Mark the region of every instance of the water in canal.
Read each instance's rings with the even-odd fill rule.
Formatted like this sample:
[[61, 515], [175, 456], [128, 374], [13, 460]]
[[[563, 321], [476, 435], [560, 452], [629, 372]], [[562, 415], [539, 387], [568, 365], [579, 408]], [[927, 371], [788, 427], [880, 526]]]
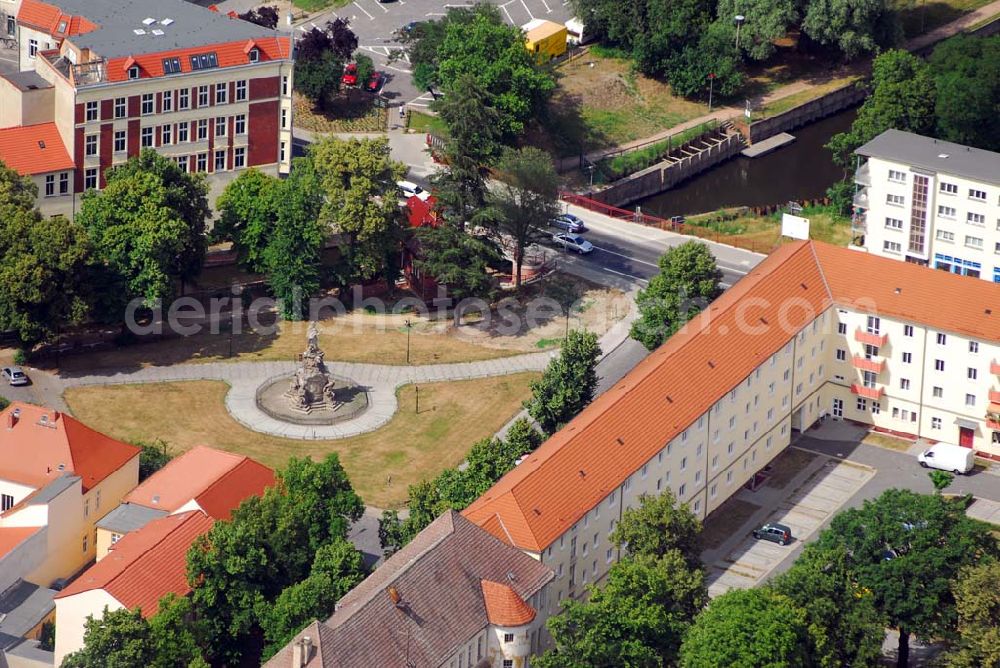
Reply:
[[753, 159], [738, 156], [687, 181], [672, 189], [633, 204], [641, 206], [643, 212], [661, 217], [708, 212], [730, 206], [762, 206], [782, 204], [790, 200], [823, 198], [828, 187], [842, 177], [842, 169], [833, 163], [831, 153], [823, 147], [832, 135], [849, 129], [856, 115], [856, 109], [850, 109], [790, 132], [797, 141], [765, 156]]

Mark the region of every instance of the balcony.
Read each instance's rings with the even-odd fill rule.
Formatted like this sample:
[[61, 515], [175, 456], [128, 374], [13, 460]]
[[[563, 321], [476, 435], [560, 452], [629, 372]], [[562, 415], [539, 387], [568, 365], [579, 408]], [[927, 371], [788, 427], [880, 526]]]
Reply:
[[869, 209], [869, 201], [867, 188], [861, 188], [855, 193], [853, 200], [853, 206], [865, 210]]
[[852, 384], [850, 389], [853, 394], [866, 398], [874, 400], [879, 400], [884, 393], [884, 387], [869, 387], [857, 384]]
[[888, 342], [888, 335], [868, 332], [859, 328], [855, 332], [855, 340], [864, 344], [876, 346], [881, 348]]
[[1000, 375], [1000, 362], [995, 360], [991, 362], [990, 369], [991, 374]]
[[992, 403], [1000, 404], [1000, 390], [990, 390], [988, 394], [989, 398], [989, 402]]
[[857, 169], [854, 176], [854, 183], [863, 186], [872, 186], [869, 164], [866, 162]]
[[866, 358], [859, 355], [853, 355], [853, 367], [860, 370], [872, 372], [877, 374], [882, 373], [885, 367], [885, 359], [880, 359]]
[[990, 429], [996, 431], [1000, 431], [1000, 414], [993, 413], [995, 414], [987, 414], [986, 419], [986, 426]]

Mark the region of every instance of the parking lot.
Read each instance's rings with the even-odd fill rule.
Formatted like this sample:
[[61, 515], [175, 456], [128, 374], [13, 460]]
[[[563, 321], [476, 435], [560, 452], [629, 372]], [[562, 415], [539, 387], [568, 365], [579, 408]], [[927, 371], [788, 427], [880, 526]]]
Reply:
[[[791, 447], [774, 461], [773, 475], [754, 491], [743, 489], [706, 521], [705, 538], [710, 547], [701, 555], [707, 566], [707, 579], [710, 595], [714, 597], [734, 588], [749, 588], [758, 584], [780, 565], [795, 558], [806, 541], [814, 538], [818, 529], [828, 520], [875, 475], [875, 469], [856, 463], [839, 460]], [[752, 531], [765, 522], [775, 522], [786, 525], [792, 530], [793, 542], [785, 546], [752, 537]], [[725, 540], [713, 542], [713, 534], [721, 533]], [[732, 526], [734, 517], [738, 525]]]
[[[352, 0], [349, 4], [335, 11], [327, 12], [297, 24], [297, 28], [308, 30], [313, 24], [320, 25], [336, 17], [348, 19], [359, 40], [359, 48], [372, 57], [377, 67], [386, 72], [388, 78], [382, 93], [394, 104], [408, 104], [416, 107], [427, 106], [431, 96], [425, 91], [417, 90], [410, 79], [409, 63], [405, 58], [389, 65], [389, 54], [400, 47], [394, 35], [398, 29], [410, 23], [439, 19], [452, 7], [472, 6], [473, 2], [457, 2], [446, 0], [395, 0], [383, 3], [376, 0]], [[498, 6], [505, 21], [512, 25], [521, 26], [535, 18], [562, 23], [572, 16], [567, 0], [489, 0]]]

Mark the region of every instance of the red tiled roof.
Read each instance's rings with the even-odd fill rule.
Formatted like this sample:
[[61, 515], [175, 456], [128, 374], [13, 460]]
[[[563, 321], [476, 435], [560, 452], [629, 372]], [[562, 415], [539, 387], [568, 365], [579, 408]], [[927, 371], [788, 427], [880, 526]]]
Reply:
[[140, 608], [144, 617], [148, 618], [156, 613], [158, 601], [166, 594], [174, 593], [182, 597], [191, 591], [186, 576], [186, 556], [189, 548], [197, 537], [208, 532], [215, 521], [200, 511], [195, 510], [154, 520], [139, 530], [126, 535], [114, 545], [108, 555], [88, 569], [54, 598], [63, 598], [101, 588], [129, 609]]
[[199, 507], [215, 519], [228, 519], [235, 508], [246, 498], [253, 495], [261, 496], [265, 488], [274, 484], [274, 475], [272, 470], [249, 458], [203, 446], [198, 446], [178, 456], [138, 486], [124, 498], [122, 502], [175, 512], [193, 499]]
[[0, 527], [0, 560], [31, 536], [42, 529], [42, 527]]
[[63, 170], [74, 169], [74, 164], [65, 147], [55, 124], [50, 122], [41, 124], [0, 129], [0, 160], [10, 168], [22, 175], [34, 175]]
[[[71, 36], [81, 34], [95, 30], [98, 26], [81, 16], [74, 16], [63, 13], [58, 7], [36, 0], [23, 0], [17, 15], [17, 23], [35, 28], [52, 35]], [[59, 21], [66, 21], [67, 27], [66, 32], [58, 32]]]
[[[191, 72], [190, 56], [205, 53], [206, 45], [197, 47], [139, 54], [133, 54], [127, 57], [109, 59], [107, 65], [107, 81], [128, 81], [128, 68], [134, 63], [140, 67], [140, 78], [164, 76], [163, 61], [169, 58], [179, 58], [182, 73]], [[217, 56], [217, 60], [219, 68], [249, 64], [248, 56], [244, 49], [247, 39], [211, 45]], [[285, 59], [290, 57], [290, 37], [260, 37], [253, 40], [254, 45], [260, 50], [260, 61]]]
[[[0, 478], [37, 488], [41, 487], [67, 472], [80, 476], [83, 492], [87, 491], [139, 455], [140, 449], [97, 432], [66, 414], [15, 401], [0, 414]], [[19, 411], [19, 418], [13, 418], [14, 411]]]
[[1000, 309], [989, 313], [988, 306], [1000, 304], [1000, 286], [817, 242], [798, 242], [782, 246], [659, 348], [461, 513], [499, 538], [529, 551], [542, 551], [641, 466], [829, 306], [843, 304], [860, 311], [881, 314], [979, 338], [1000, 340]]
[[487, 616], [491, 624], [506, 627], [514, 627], [527, 624], [533, 620], [536, 614], [535, 610], [522, 599], [510, 586], [487, 580], [482, 580], [481, 585]]

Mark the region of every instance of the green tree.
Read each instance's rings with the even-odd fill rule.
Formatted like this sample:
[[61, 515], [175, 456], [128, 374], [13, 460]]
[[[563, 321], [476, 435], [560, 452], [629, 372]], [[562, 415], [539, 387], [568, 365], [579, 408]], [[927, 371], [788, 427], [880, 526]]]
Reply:
[[5, 217], [12, 215], [12, 211], [29, 210], [34, 209], [37, 196], [37, 189], [30, 177], [20, 175], [0, 161], [0, 216]]
[[667, 62], [668, 69], [665, 75], [674, 93], [682, 96], [707, 98], [710, 84], [708, 74], [714, 74], [713, 93], [720, 98], [725, 98], [733, 95], [744, 86], [745, 77], [740, 68], [740, 60], [734, 44], [733, 33], [727, 25], [719, 21], [708, 26], [697, 41], [688, 44], [679, 49]]
[[905, 490], [889, 489], [876, 499], [866, 501], [862, 508], [852, 508], [837, 515], [817, 542], [825, 549], [841, 547], [848, 556], [847, 567], [855, 581], [873, 593], [877, 607], [886, 617], [890, 625], [899, 629], [898, 667], [908, 666], [910, 634], [925, 639], [947, 636], [955, 630], [957, 618], [952, 585], [962, 567], [973, 565], [985, 555], [998, 555], [998, 546], [985, 525], [966, 516], [964, 511], [969, 499], [949, 499], [939, 495], [921, 495]]
[[354, 58], [354, 62], [356, 66], [356, 74], [359, 87], [364, 87], [371, 78], [376, 69], [372, 59], [368, 55], [357, 53]]
[[959, 571], [958, 579], [953, 583], [953, 588], [958, 616], [958, 643], [946, 655], [944, 664], [950, 668], [972, 668], [1000, 666], [1000, 561], [988, 558], [975, 566], [967, 567]]
[[937, 93], [935, 109], [938, 138], [993, 151], [1000, 151], [1000, 115], [997, 102], [1000, 98], [1000, 36], [982, 37], [959, 35], [938, 44], [929, 60], [930, 71], [935, 81]]
[[139, 482], [143, 481], [162, 468], [174, 457], [169, 453], [168, 445], [163, 439], [156, 439], [152, 441], [138, 441], [133, 444], [137, 446], [141, 449], [139, 467]]
[[179, 597], [172, 593], [163, 597], [159, 602], [158, 612], [149, 619], [150, 641], [156, 658], [152, 665], [156, 668], [208, 668], [208, 664], [203, 660], [201, 647], [204, 640], [202, 622], [194, 614], [191, 600], [187, 597]]
[[[469, 234], [459, 227], [447, 222], [436, 227], [422, 227], [416, 233], [420, 246], [419, 253], [414, 264], [426, 275], [433, 277], [436, 282], [447, 287], [449, 297], [457, 301], [472, 298], [477, 298], [492, 301], [496, 288], [496, 282], [488, 270], [491, 265], [495, 265], [502, 257], [494, 243], [485, 237]], [[454, 315], [457, 326], [462, 311], [456, 307]]]
[[817, 668], [837, 668], [841, 666], [862, 666], [875, 665], [880, 657], [885, 633], [885, 618], [876, 608], [873, 594], [853, 581], [848, 565], [848, 557], [843, 548], [823, 549], [813, 545], [808, 545], [789, 570], [770, 583], [774, 590], [784, 595], [805, 612], [810, 636], [809, 655]]
[[734, 589], [712, 600], [706, 609], [698, 615], [684, 639], [680, 652], [680, 665], [686, 668], [754, 668], [764, 666], [808, 666], [809, 631], [806, 614], [788, 597], [766, 588], [744, 590]]
[[496, 173], [499, 183], [490, 197], [501, 230], [509, 239], [509, 249], [513, 255], [515, 274], [515, 285], [520, 287], [525, 248], [543, 237], [545, 228], [549, 221], [559, 214], [558, 199], [558, 179], [550, 155], [534, 147], [524, 147], [516, 150], [510, 149], [505, 150], [496, 167]]
[[633, 324], [630, 335], [651, 350], [661, 345], [681, 327], [722, 293], [721, 281], [722, 275], [710, 250], [705, 244], [695, 241], [688, 241], [667, 251], [659, 260], [660, 271], [638, 295], [639, 319]]
[[801, 28], [806, 35], [819, 44], [836, 48], [847, 61], [875, 52], [880, 48], [893, 47], [901, 43], [903, 37], [901, 24], [896, 13], [885, 0], [808, 0], [805, 7]]
[[[487, 3], [481, 3], [469, 8], [451, 8], [445, 18], [443, 36], [433, 29], [426, 34], [436, 41], [432, 59], [424, 62], [425, 49], [410, 54], [411, 62], [424, 66], [421, 77], [428, 84], [435, 84], [444, 90], [455, 90], [457, 83], [467, 77], [473, 77], [490, 98], [489, 105], [498, 112], [498, 125], [503, 137], [509, 140], [522, 133], [526, 122], [536, 116], [555, 87], [554, 78], [547, 68], [539, 67], [525, 48], [521, 29], [504, 23], [499, 8]], [[415, 54], [422, 59], [414, 61]]]
[[319, 219], [348, 236], [348, 263], [352, 274], [359, 279], [368, 279], [383, 272], [391, 284], [395, 279], [396, 258], [400, 236], [400, 214], [396, 182], [402, 179], [406, 172], [406, 165], [391, 159], [388, 138], [340, 140], [334, 137], [327, 137], [312, 145], [309, 151], [324, 199]]
[[[23, 208], [24, 198], [11, 198], [7, 204], [0, 203], [0, 331], [15, 331], [18, 337], [20, 347], [29, 351], [39, 342], [53, 339], [59, 328], [81, 323], [89, 316], [92, 300], [88, 276], [92, 274], [92, 248], [84, 229], [77, 223], [69, 221], [60, 216], [45, 219], [35, 208]], [[0, 171], [7, 170], [0, 164]]]
[[275, 225], [279, 200], [277, 195], [281, 182], [276, 178], [265, 174], [257, 169], [251, 168], [241, 173], [227, 185], [215, 204], [220, 214], [211, 234], [216, 241], [232, 241], [240, 266], [252, 272], [263, 273], [266, 269], [264, 254]]
[[289, 642], [296, 633], [313, 620], [328, 618], [333, 612], [336, 602], [364, 579], [364, 567], [360, 552], [344, 539], [337, 539], [332, 543], [325, 545], [318, 551], [309, 577], [284, 589], [273, 603], [265, 606], [260, 612], [266, 643], [263, 658], [267, 659]]
[[928, 475], [936, 491], [940, 493], [952, 483], [954, 479], [954, 475], [946, 471], [936, 470], [928, 472]]
[[207, 534], [199, 537], [188, 552], [188, 580], [192, 587], [192, 601], [196, 614], [205, 622], [206, 648], [210, 648], [212, 664], [258, 660], [264, 644], [263, 611], [272, 606], [285, 589], [308, 578], [318, 554], [326, 546], [345, 540], [350, 525], [360, 517], [363, 508], [360, 500], [353, 491], [336, 455], [330, 455], [321, 462], [292, 458], [286, 467], [277, 473], [278, 482], [261, 497], [249, 497], [234, 511], [231, 521], [217, 522]]
[[320, 287], [321, 255], [329, 228], [320, 220], [320, 212], [323, 205], [323, 196], [311, 161], [303, 158], [293, 160], [291, 172], [275, 189], [275, 201], [280, 203], [276, 208], [276, 219], [262, 254], [262, 258], [271, 290], [279, 300], [281, 313], [286, 320], [300, 320], [308, 310], [307, 298], [315, 294]]
[[890, 50], [881, 54], [873, 61], [872, 92], [860, 109], [850, 131], [833, 136], [827, 146], [833, 152], [835, 161], [846, 167], [853, 164], [852, 154], [857, 148], [891, 128], [922, 134], [931, 134], [934, 124], [935, 86], [927, 65], [918, 57], [903, 50]]
[[106, 187], [102, 191], [90, 190], [84, 194], [77, 220], [92, 241], [97, 260], [105, 265], [113, 281], [121, 286], [119, 302], [141, 297], [147, 304], [174, 296], [175, 281], [191, 280], [200, 270], [206, 248], [205, 225], [209, 213], [205, 175], [183, 172], [173, 160], [161, 156], [151, 149], [144, 149], [140, 155], [108, 171]]
[[137, 666], [153, 666], [155, 659], [155, 651], [151, 638], [149, 625], [139, 610], [122, 609], [111, 611], [105, 605], [102, 616], [96, 619], [92, 615], [88, 615], [85, 625], [83, 648], [65, 656], [61, 664], [62, 668], [133, 668]]
[[546, 434], [552, 434], [578, 414], [594, 397], [598, 381], [596, 366], [601, 353], [597, 337], [594, 333], [572, 330], [563, 341], [559, 356], [549, 363], [541, 378], [532, 382], [532, 398], [525, 402], [525, 407]]
[[301, 59], [296, 60], [294, 85], [297, 90], [314, 103], [317, 109], [321, 111], [325, 110], [329, 100], [339, 89], [341, 76], [344, 69], [344, 61], [331, 51], [325, 51], [315, 58]]
[[585, 602], [567, 599], [561, 614], [549, 618], [547, 624], [556, 646], [532, 663], [540, 668], [596, 668], [610, 666], [637, 668], [656, 667], [673, 664], [685, 633], [691, 625], [691, 620], [705, 605], [707, 594], [702, 570], [689, 568], [683, 555], [674, 549], [656, 558], [625, 559], [611, 566], [605, 587], [588, 587], [591, 597]]
[[639, 497], [639, 507], [625, 509], [610, 538], [612, 543], [623, 548], [629, 557], [659, 557], [670, 551], [677, 551], [683, 556], [689, 568], [700, 568], [700, 541], [701, 523], [691, 512], [686, 504], [678, 505], [672, 491], [668, 488], [658, 496], [644, 494]]
[[735, 0], [719, 0], [716, 13], [719, 22], [725, 26], [730, 33], [735, 33], [734, 16], [743, 15], [746, 19], [740, 27], [740, 50], [755, 61], [762, 61], [772, 56], [776, 50], [775, 41], [784, 37], [789, 29], [798, 19], [798, 3], [793, 0], [770, 0], [746, 3]]

